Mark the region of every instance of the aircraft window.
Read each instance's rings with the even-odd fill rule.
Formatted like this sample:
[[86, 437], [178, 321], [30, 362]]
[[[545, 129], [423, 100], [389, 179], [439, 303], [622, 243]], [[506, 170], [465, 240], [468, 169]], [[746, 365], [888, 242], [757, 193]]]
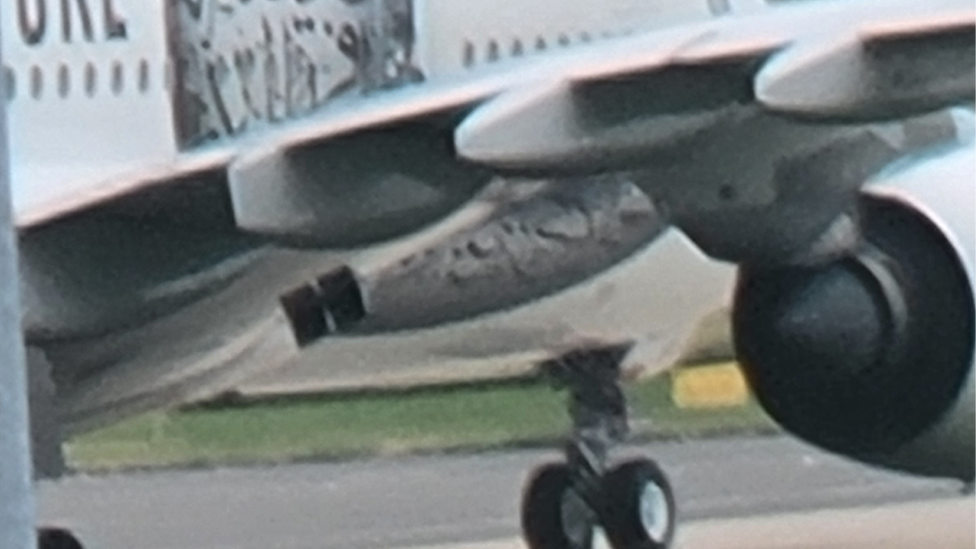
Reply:
[[546, 40], [541, 36], [537, 38], [535, 45], [535, 49], [539, 51], [544, 51], [547, 47]]
[[560, 34], [558, 37], [558, 44], [561, 46], [568, 46], [570, 43], [568, 36], [564, 34]]
[[39, 66], [31, 66], [31, 96], [35, 99], [40, 99], [43, 89], [43, 75]]
[[122, 64], [117, 61], [112, 64], [112, 78], [111, 85], [113, 93], [117, 95], [123, 91], [123, 77], [124, 77]]
[[498, 60], [500, 55], [498, 43], [494, 40], [490, 40], [488, 44], [487, 59], [490, 63]]
[[470, 67], [473, 65], [475, 56], [475, 50], [474, 45], [470, 42], [466, 42], [464, 46], [463, 55], [463, 63], [465, 67]]
[[586, 43], [590, 42], [592, 39], [591, 35], [588, 32], [584, 31], [580, 33], [580, 41]]
[[517, 57], [523, 55], [523, 45], [520, 39], [515, 39], [512, 48], [511, 52], [512, 56]]
[[138, 84], [140, 92], [144, 93], [148, 90], [149, 86], [149, 63], [144, 59], [139, 62], [138, 77]]
[[95, 66], [90, 62], [85, 65], [84, 80], [85, 93], [90, 97], [94, 96], [96, 89], [96, 81], [97, 75]]
[[68, 66], [63, 64], [59, 66], [58, 73], [58, 93], [61, 98], [64, 98], [68, 96], [70, 89], [70, 76]]
[[10, 101], [14, 99], [16, 91], [16, 77], [12, 68], [8, 66], [3, 67], [4, 88], [5, 96], [8, 101]]

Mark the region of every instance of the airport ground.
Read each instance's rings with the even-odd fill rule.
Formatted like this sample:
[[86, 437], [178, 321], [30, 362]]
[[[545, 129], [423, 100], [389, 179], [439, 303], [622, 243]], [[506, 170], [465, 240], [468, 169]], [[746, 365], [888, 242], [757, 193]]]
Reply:
[[[525, 450], [462, 455], [420, 456], [270, 467], [178, 470], [73, 477], [39, 486], [39, 513], [44, 521], [72, 527], [95, 549], [359, 549], [372, 548], [507, 549], [521, 546], [518, 540], [518, 500], [524, 478], [535, 465], [559, 457], [555, 451]], [[785, 436], [762, 436], [660, 443], [623, 449], [621, 455], [644, 453], [655, 456], [669, 473], [676, 489], [683, 521], [678, 548], [744, 549], [891, 548], [923, 547], [949, 549], [974, 547], [974, 508], [972, 496], [961, 495], [958, 483], [892, 474], [827, 455]]]

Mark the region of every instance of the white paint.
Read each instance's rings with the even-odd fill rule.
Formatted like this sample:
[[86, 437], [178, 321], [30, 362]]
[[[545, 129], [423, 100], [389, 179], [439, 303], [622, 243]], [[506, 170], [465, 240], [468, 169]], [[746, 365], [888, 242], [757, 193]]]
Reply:
[[[102, 20], [100, 2], [90, 2], [96, 38], [90, 42], [80, 39], [79, 24], [73, 25], [77, 38], [70, 43], [62, 41], [60, 11], [62, 5], [75, 6], [75, 2], [48, 2], [45, 40], [35, 45], [27, 45], [21, 37], [15, 1], [1, 1], [3, 46], [6, 54], [6, 63], [15, 77], [13, 97], [8, 104], [13, 204], [17, 213], [52, 203], [71, 195], [90, 192], [93, 186], [112, 177], [174, 160], [176, 152], [170, 96], [165, 83], [168, 56], [165, 17], [166, 1], [115, 1], [114, 5], [126, 22], [127, 36], [124, 40], [105, 40], [98, 28]], [[90, 96], [86, 88], [86, 72], [89, 64], [94, 71], [96, 84]], [[36, 98], [32, 93], [32, 79], [35, 72], [41, 76], [41, 90]], [[140, 65], [144, 62], [148, 71], [147, 88], [140, 89]], [[65, 93], [59, 93], [60, 71], [66, 71], [68, 85]], [[116, 92], [112, 84], [116, 67], [121, 71], [121, 88]]]
[[[608, 0], [597, 2], [586, 0], [560, 1], [556, 10], [552, 0], [497, 0], [489, 1], [417, 0], [417, 58], [426, 74], [439, 76], [461, 72], [466, 69], [490, 66], [488, 55], [492, 42], [498, 45], [498, 60], [512, 59], [516, 43], [521, 44], [522, 56], [529, 57], [547, 51], [557, 51], [575, 47], [604, 38], [627, 35], [635, 32], [711, 16], [706, 0]], [[473, 51], [473, 63], [465, 68], [464, 51], [468, 43]], [[536, 47], [540, 39], [546, 44], [544, 50]]]

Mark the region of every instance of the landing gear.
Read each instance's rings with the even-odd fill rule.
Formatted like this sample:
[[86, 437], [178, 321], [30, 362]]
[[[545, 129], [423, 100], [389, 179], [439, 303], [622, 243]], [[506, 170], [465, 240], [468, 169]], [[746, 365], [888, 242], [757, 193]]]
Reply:
[[565, 448], [566, 462], [544, 465], [535, 471], [524, 490], [521, 515], [523, 534], [529, 549], [592, 549], [595, 531], [600, 528], [614, 549], [667, 549], [670, 545], [675, 532], [676, 514], [674, 495], [665, 475], [653, 461], [646, 459], [630, 460], [610, 468], [608, 456], [611, 446], [623, 441], [629, 433], [625, 398], [620, 386], [620, 362], [629, 350], [628, 346], [574, 351], [543, 365], [544, 371], [561, 386], [568, 388], [570, 395], [569, 409], [573, 424], [573, 437]]
[[591, 547], [597, 519], [596, 515], [584, 499], [581, 490], [575, 486], [571, 468], [565, 464], [553, 463], [539, 467], [526, 486], [521, 517], [523, 530], [528, 546], [532, 549], [585, 549]]
[[606, 509], [603, 517], [605, 530], [613, 546], [619, 549], [627, 548], [658, 549], [669, 547], [674, 535], [675, 525], [675, 501], [669, 482], [657, 464], [650, 460], [642, 459], [625, 463], [612, 470], [605, 478], [603, 496]]

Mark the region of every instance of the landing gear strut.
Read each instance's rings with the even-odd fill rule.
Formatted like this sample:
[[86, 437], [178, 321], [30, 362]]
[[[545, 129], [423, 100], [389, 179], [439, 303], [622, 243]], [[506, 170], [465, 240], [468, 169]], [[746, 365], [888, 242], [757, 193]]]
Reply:
[[648, 459], [635, 459], [611, 466], [608, 454], [613, 445], [624, 441], [629, 433], [625, 397], [620, 385], [620, 363], [629, 350], [629, 345], [574, 351], [543, 365], [543, 369], [557, 384], [570, 390], [569, 409], [573, 424], [573, 435], [565, 449], [565, 462], [545, 464], [536, 470], [524, 489], [521, 514], [523, 534], [530, 549], [591, 549], [596, 528], [601, 528], [614, 549], [667, 549], [674, 536], [676, 519], [675, 500], [668, 480], [656, 463]]

